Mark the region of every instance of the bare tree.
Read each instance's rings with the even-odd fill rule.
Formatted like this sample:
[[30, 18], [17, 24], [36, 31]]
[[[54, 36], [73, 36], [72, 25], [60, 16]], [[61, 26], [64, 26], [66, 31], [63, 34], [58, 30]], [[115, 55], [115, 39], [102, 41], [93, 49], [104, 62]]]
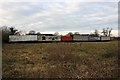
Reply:
[[10, 26], [11, 34], [12, 35], [13, 35], [19, 30], [17, 30], [12, 26], [11, 28]]
[[36, 32], [33, 30], [31, 30], [31, 32], [30, 30], [28, 34], [30, 35], [34, 35]]
[[75, 32], [74, 34], [79, 34], [79, 32]]
[[17, 31], [13, 34], [16, 35], [21, 35], [23, 33], [21, 31]]
[[74, 33], [70, 32], [66, 35], [70, 36], [73, 35], [73, 34]]
[[0, 28], [0, 32], [2, 33], [2, 42], [8, 42], [9, 40], [9, 36], [11, 32], [8, 26], [3, 26]]
[[42, 33], [38, 32], [37, 31], [37, 35], [40, 35]]
[[57, 32], [55, 32], [54, 35], [58, 36], [60, 34]]
[[95, 36], [99, 36], [99, 33], [97, 29], [95, 29], [95, 33], [94, 31]]
[[106, 35], [106, 29], [104, 27], [102, 32], [105, 37]]
[[109, 28], [109, 26], [106, 30], [104, 27], [102, 32], [104, 36], [110, 36], [111, 34], [112, 28]]
[[113, 28], [109, 29], [108, 34], [109, 38], [110, 37], [112, 29]]

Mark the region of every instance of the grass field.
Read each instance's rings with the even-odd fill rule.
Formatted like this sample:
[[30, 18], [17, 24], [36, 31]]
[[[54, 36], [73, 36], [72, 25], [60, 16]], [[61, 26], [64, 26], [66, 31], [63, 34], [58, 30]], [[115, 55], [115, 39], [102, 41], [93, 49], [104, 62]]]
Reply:
[[66, 43], [21, 43], [7, 44], [3, 44], [3, 52], [2, 56], [3, 60], [3, 78], [92, 78], [98, 77], [101, 78], [113, 78], [117, 77], [117, 64], [118, 46], [118, 42], [116, 41], [112, 41], [110, 42], [86, 42]]

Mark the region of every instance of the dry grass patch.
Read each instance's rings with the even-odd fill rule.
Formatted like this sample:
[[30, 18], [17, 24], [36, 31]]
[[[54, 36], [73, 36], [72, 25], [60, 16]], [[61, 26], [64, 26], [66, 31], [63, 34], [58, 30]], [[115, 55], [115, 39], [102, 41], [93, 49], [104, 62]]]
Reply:
[[3, 60], [3, 78], [10, 78], [8, 77], [15, 78], [72, 78], [81, 78], [83, 77], [88, 78], [93, 77], [91, 78], [100, 77], [113, 77], [117, 77], [117, 60], [118, 46], [118, 42], [116, 41], [114, 42], [90, 42], [64, 43], [31, 43], [23, 44], [25, 43], [17, 44], [19, 43], [11, 44], [4, 44], [3, 47], [3, 56], [2, 54]]

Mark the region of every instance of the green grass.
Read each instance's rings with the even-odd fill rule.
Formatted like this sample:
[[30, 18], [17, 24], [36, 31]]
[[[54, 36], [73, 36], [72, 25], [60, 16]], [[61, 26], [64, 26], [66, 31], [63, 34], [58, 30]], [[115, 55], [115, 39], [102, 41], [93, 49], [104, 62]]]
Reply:
[[86, 42], [66, 43], [28, 43], [24, 44], [24, 43], [7, 44], [3, 44], [3, 56], [2, 54], [3, 60], [3, 78], [59, 78], [81, 78], [83, 77], [88, 78], [92, 77], [93, 78], [97, 77], [101, 78], [104, 77], [104, 78], [108, 77], [110, 78], [117, 77], [117, 61], [118, 47], [118, 43], [117, 41], [113, 41], [111, 42]]

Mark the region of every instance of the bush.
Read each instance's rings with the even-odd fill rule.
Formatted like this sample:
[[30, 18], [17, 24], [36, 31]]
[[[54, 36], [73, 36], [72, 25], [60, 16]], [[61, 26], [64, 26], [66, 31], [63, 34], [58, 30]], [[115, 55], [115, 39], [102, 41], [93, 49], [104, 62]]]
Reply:
[[4, 26], [0, 28], [0, 32], [2, 35], [1, 34], [2, 38], [1, 36], [2, 39], [3, 44], [4, 43], [9, 42], [9, 37], [10, 31], [8, 27], [6, 26]]

